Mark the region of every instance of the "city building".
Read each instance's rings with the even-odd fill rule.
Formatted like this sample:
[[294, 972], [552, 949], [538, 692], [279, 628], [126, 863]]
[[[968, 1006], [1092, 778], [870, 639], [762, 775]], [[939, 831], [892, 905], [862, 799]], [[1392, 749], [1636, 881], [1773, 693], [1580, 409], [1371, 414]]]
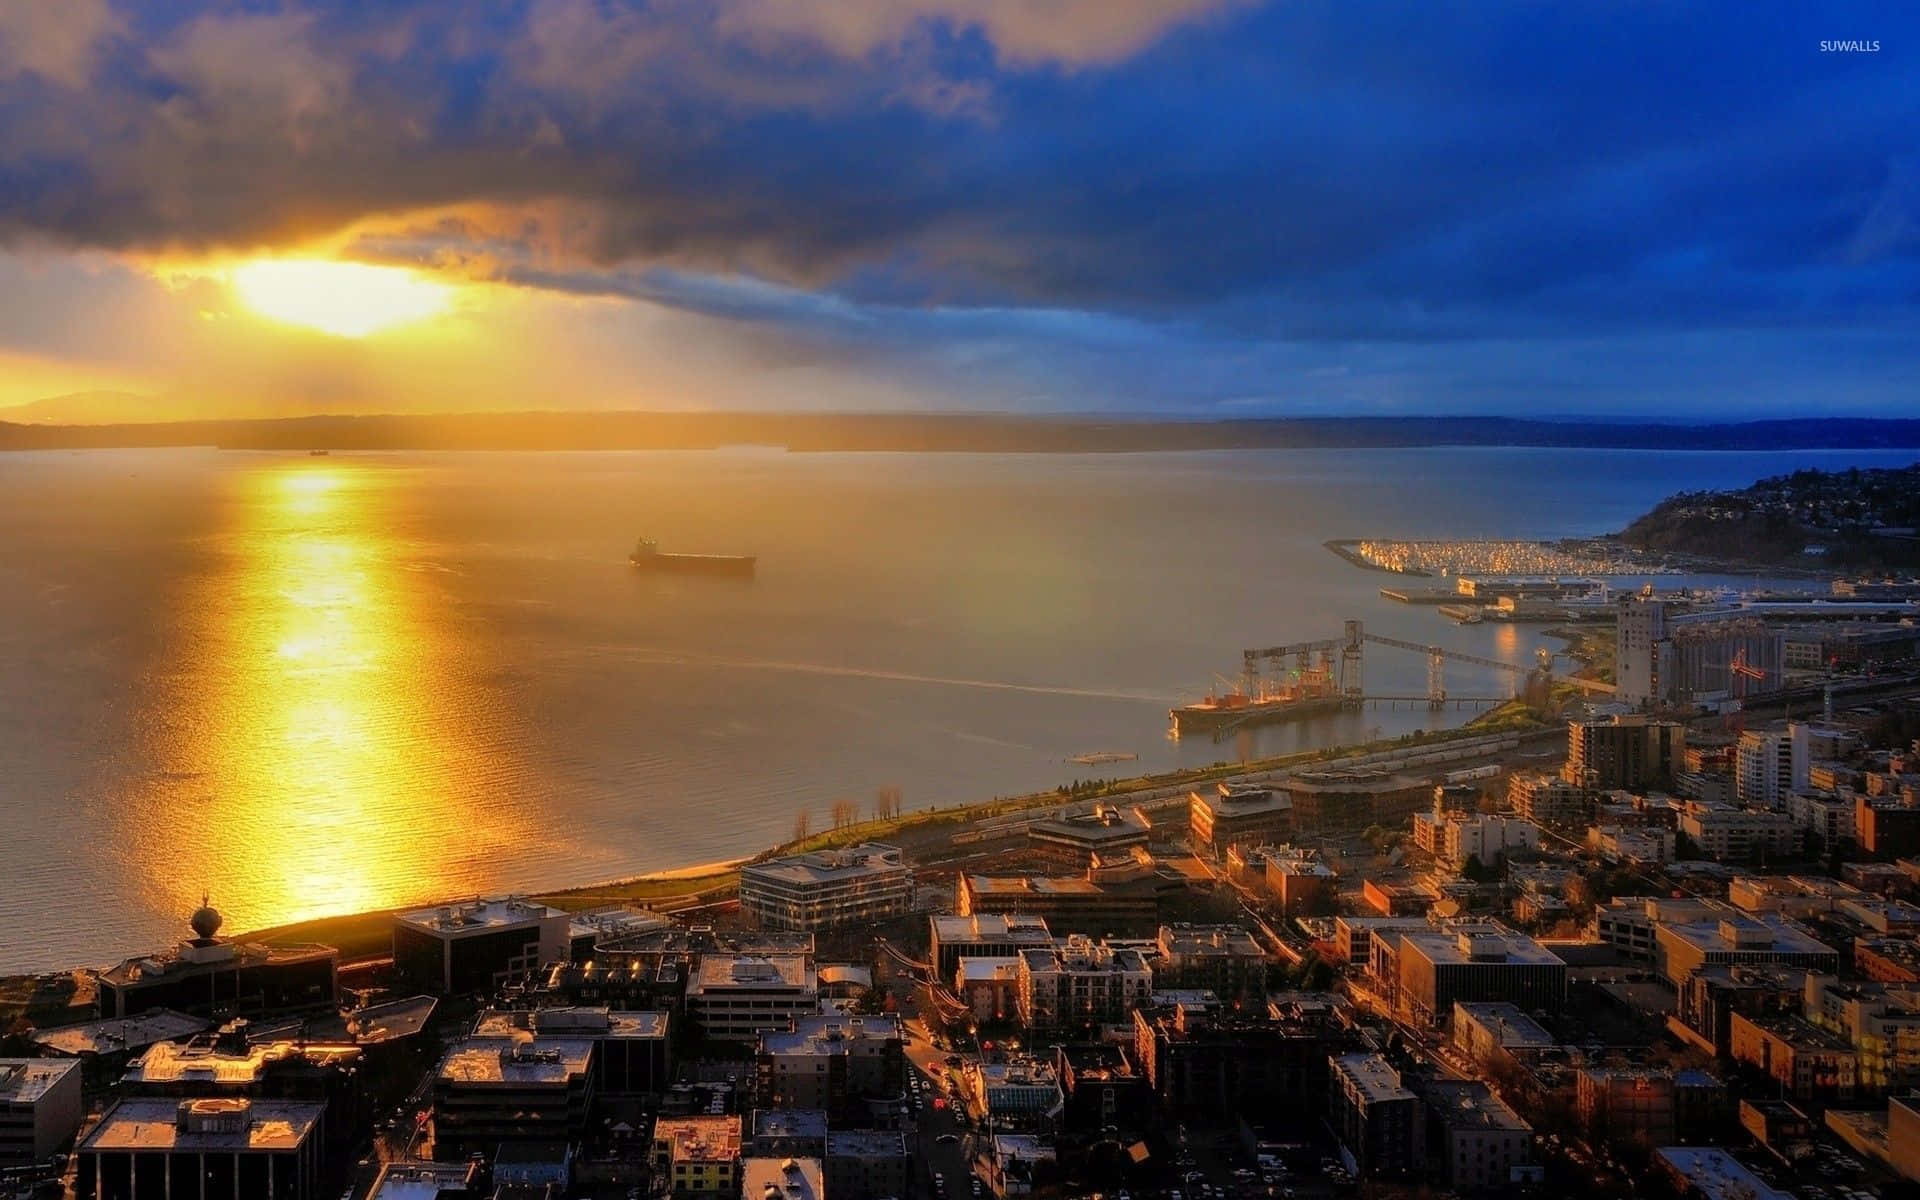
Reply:
[[1587, 831], [1586, 845], [1608, 861], [1647, 865], [1665, 864], [1674, 860], [1677, 846], [1676, 833], [1674, 829], [1645, 826], [1595, 825]]
[[570, 1141], [583, 1134], [595, 1096], [597, 1045], [591, 1030], [581, 1030], [564, 1021], [559, 1032], [540, 1029], [536, 1014], [523, 1012], [483, 1012], [469, 1037], [450, 1046], [438, 1065], [433, 1078], [433, 1125], [436, 1148], [490, 1152], [506, 1141]]
[[1509, 804], [1519, 816], [1543, 827], [1568, 829], [1586, 827], [1595, 801], [1593, 792], [1581, 785], [1543, 772], [1524, 772], [1511, 776], [1508, 785]]
[[82, 1070], [79, 1063], [70, 1059], [36, 1059], [0, 1058], [0, 1169], [44, 1162], [68, 1144], [79, 1128], [85, 1112], [82, 1094]]
[[741, 911], [763, 929], [810, 932], [884, 920], [908, 914], [913, 908], [913, 874], [898, 847], [870, 843], [848, 848], [805, 853], [749, 864], [741, 868], [739, 890]]
[[1196, 851], [1223, 856], [1230, 846], [1286, 842], [1294, 829], [1293, 802], [1289, 794], [1263, 786], [1223, 782], [1211, 793], [1197, 789], [1189, 796], [1189, 834]]
[[263, 1200], [320, 1200], [325, 1162], [321, 1144], [326, 1105], [317, 1102], [231, 1098], [177, 1099], [143, 1097], [118, 1100], [82, 1140], [78, 1149], [76, 1194], [92, 1200], [198, 1200], [203, 1197], [257, 1197]]
[[217, 936], [224, 918], [205, 903], [189, 918], [193, 937], [164, 952], [125, 961], [98, 975], [100, 1015], [105, 1018], [128, 1018], [159, 1008], [220, 1020], [304, 1011], [323, 1011], [339, 1007], [337, 949], [316, 945], [276, 946], [237, 943]]
[[704, 954], [686, 988], [686, 1007], [689, 1018], [712, 1040], [753, 1042], [761, 1032], [788, 1029], [794, 1021], [818, 1012], [819, 986], [816, 969], [808, 958], [799, 955], [755, 956]]
[[1405, 1175], [1417, 1172], [1424, 1166], [1425, 1140], [1420, 1099], [1402, 1084], [1401, 1076], [1379, 1054], [1349, 1053], [1331, 1058], [1328, 1122], [1359, 1175], [1367, 1177]]
[[1576, 1112], [1585, 1131], [1597, 1141], [1624, 1142], [1639, 1140], [1656, 1146], [1693, 1140], [1711, 1131], [1726, 1097], [1723, 1083], [1704, 1071], [1674, 1071], [1657, 1069], [1590, 1067], [1577, 1072], [1575, 1094]]
[[1457, 1001], [1507, 1001], [1529, 1011], [1560, 1012], [1566, 1000], [1567, 965], [1533, 939], [1517, 933], [1432, 931], [1399, 934], [1397, 990], [1400, 1007], [1411, 1019], [1435, 1024], [1450, 1016]]
[[1558, 1046], [1558, 1040], [1520, 1007], [1504, 1001], [1455, 1001], [1450, 1032], [1455, 1049], [1467, 1060], [1483, 1067], [1522, 1061], [1545, 1054]]
[[1288, 917], [1320, 915], [1333, 912], [1337, 901], [1338, 874], [1311, 849], [1287, 847], [1271, 847], [1255, 853], [1261, 856], [1254, 861], [1264, 861], [1264, 877], [1267, 887], [1278, 903], [1283, 915]]
[[1655, 930], [1654, 967], [1678, 989], [1692, 973], [1708, 965], [1778, 965], [1831, 973], [1837, 969], [1838, 953], [1787, 919], [1768, 913], [1760, 916], [1732, 915], [1714, 919], [1657, 923]]
[[39, 1055], [79, 1060], [87, 1080], [98, 1085], [116, 1080], [129, 1062], [157, 1042], [181, 1040], [215, 1028], [211, 1019], [160, 1008], [147, 1010], [134, 1017], [105, 1019], [34, 1030], [27, 1037]]
[[1776, 1080], [1787, 1095], [1798, 1100], [1829, 1102], [1853, 1100], [1857, 1089], [1858, 1059], [1847, 1036], [1819, 1027], [1798, 1016], [1749, 1016], [1737, 1012], [1730, 1018], [1729, 1055], [1736, 1062], [1750, 1066]]
[[810, 1157], [764, 1157], [750, 1156], [741, 1158], [739, 1166], [740, 1196], [748, 1200], [823, 1200], [826, 1193], [823, 1164], [819, 1159]]
[[1718, 861], [1743, 862], [1768, 858], [1791, 858], [1799, 853], [1805, 828], [1786, 812], [1749, 809], [1698, 801], [1686, 801], [1681, 806], [1677, 822], [1677, 832], [1690, 840], [1702, 856]]
[[1305, 833], [1320, 835], [1358, 832], [1370, 826], [1400, 827], [1413, 813], [1431, 806], [1432, 788], [1428, 782], [1376, 768], [1343, 768], [1294, 772], [1283, 784], [1292, 805], [1293, 828]]
[[824, 1166], [827, 1194], [835, 1200], [886, 1200], [908, 1196], [915, 1163], [907, 1145], [906, 1134], [895, 1130], [852, 1129], [831, 1131], [827, 1134]]
[[572, 951], [570, 918], [565, 911], [516, 897], [480, 899], [393, 915], [393, 971], [406, 985], [436, 995], [489, 995], [507, 983], [532, 977], [546, 964], [569, 961]]
[[1853, 949], [1854, 967], [1869, 980], [1888, 983], [1905, 984], [1920, 983], [1920, 946], [1910, 939], [1867, 937], [1855, 939]]
[[1425, 1155], [1428, 1167], [1444, 1187], [1460, 1193], [1505, 1193], [1518, 1185], [1544, 1181], [1544, 1169], [1537, 1161], [1533, 1128], [1497, 1096], [1485, 1083], [1469, 1080], [1432, 1079], [1423, 1082], [1419, 1088], [1428, 1114]]
[[730, 1199], [739, 1194], [739, 1168], [742, 1144], [740, 1117], [724, 1115], [718, 1116], [660, 1117], [654, 1124], [649, 1162], [656, 1179], [666, 1179], [669, 1192], [676, 1196], [698, 1195]]
[[1233, 1117], [1251, 1106], [1305, 1120], [1322, 1113], [1328, 1090], [1328, 1055], [1358, 1046], [1350, 1030], [1340, 1022], [1335, 998], [1290, 995], [1270, 998], [1266, 1015], [1225, 1012], [1210, 998], [1194, 1002], [1156, 998], [1154, 1004], [1134, 1010], [1134, 1059], [1166, 1112], [1217, 1119]]
[[1044, 1138], [1029, 1134], [1013, 1134], [995, 1133], [991, 1138], [985, 1164], [984, 1178], [987, 1189], [1000, 1200], [1027, 1195], [1047, 1187], [1057, 1181], [1057, 1154], [1052, 1144]]
[[392, 1161], [381, 1167], [367, 1200], [482, 1200], [486, 1193], [483, 1187], [483, 1164], [469, 1161], [461, 1163], [441, 1163], [417, 1161]]
[[995, 876], [962, 874], [958, 883], [956, 907], [961, 916], [993, 914], [1021, 914], [1039, 918], [1057, 932], [1106, 933], [1153, 930], [1160, 923], [1164, 909], [1189, 896], [1196, 888], [1211, 888], [1213, 880], [1202, 868], [1184, 869], [1180, 863], [1154, 860], [1136, 849], [1135, 856], [1112, 865], [1097, 861], [1083, 876]]
[[980, 912], [969, 915], [934, 915], [930, 917], [930, 957], [937, 974], [946, 977], [953, 975], [961, 958], [1011, 958], [1025, 948], [1051, 946], [1053, 939], [1046, 921], [1038, 916], [1021, 913]]
[[1129, 948], [1115, 949], [1077, 934], [1069, 937], [1064, 944], [1048, 949], [1026, 949], [1018, 954], [1016, 1009], [1021, 1023], [1029, 1028], [1047, 1030], [1073, 1029], [1088, 1023], [1117, 1023], [1129, 1020], [1132, 1009], [1145, 1002], [1153, 990], [1153, 972], [1140, 952]]
[[826, 1110], [794, 1107], [759, 1107], [753, 1112], [751, 1135], [742, 1149], [746, 1156], [768, 1158], [799, 1157], [823, 1158], [826, 1153], [829, 1120]]
[[1668, 783], [1681, 765], [1685, 747], [1686, 727], [1678, 722], [1653, 719], [1642, 714], [1617, 714], [1602, 718], [1570, 722], [1568, 758], [1562, 769], [1563, 781], [1590, 791], [1620, 789], [1643, 791]]
[[1027, 829], [1029, 846], [1049, 865], [1068, 871], [1084, 871], [1095, 854], [1110, 858], [1124, 855], [1135, 847], [1147, 847], [1151, 826], [1145, 816], [1136, 809], [1100, 804], [1088, 812], [1062, 815], [1032, 822]]
[[1154, 1090], [1145, 1075], [1137, 1070], [1124, 1047], [1110, 1042], [1066, 1044], [1055, 1048], [1055, 1068], [1065, 1099], [1060, 1125], [1062, 1132], [1084, 1137], [1097, 1137], [1109, 1131], [1134, 1136], [1151, 1128], [1156, 1108]]
[[1799, 1014], [1808, 973], [1803, 969], [1774, 966], [1722, 964], [1695, 969], [1677, 989], [1676, 1014], [1667, 1020], [1671, 1033], [1722, 1059], [1730, 1056], [1731, 1017], [1738, 1012], [1751, 1017]]
[[1819, 839], [1818, 845], [1823, 851], [1835, 852], [1857, 843], [1856, 806], [1854, 796], [1815, 791], [1793, 793], [1786, 797], [1785, 808], [1788, 815], [1810, 835]]
[[758, 1097], [763, 1106], [822, 1109], [838, 1124], [852, 1119], [863, 1126], [868, 1101], [891, 1101], [901, 1096], [906, 1086], [905, 1037], [900, 1018], [890, 1013], [859, 1016], [819, 1015], [794, 1018], [792, 1030], [760, 1033], [756, 1060]]
[[1726, 902], [1708, 899], [1643, 896], [1627, 896], [1616, 898], [1597, 908], [1587, 931], [1589, 936], [1612, 946], [1628, 959], [1643, 962], [1653, 962], [1656, 952], [1656, 929], [1662, 924], [1715, 921], [1723, 917], [1738, 916], [1738, 911]]
[[537, 1038], [584, 1039], [593, 1043], [593, 1094], [608, 1099], [650, 1096], [664, 1092], [673, 1080], [669, 1014], [664, 1012], [614, 1010], [602, 1007], [569, 1006], [544, 1008], [527, 1013], [489, 1014], [476, 1031], [482, 1036], [510, 1025], [533, 1032]]
[[1883, 860], [1920, 855], [1920, 806], [1914, 803], [1909, 792], [1902, 794], [1856, 795], [1854, 822], [1859, 849], [1866, 855]]
[[961, 1076], [961, 1087], [969, 1093], [975, 1106], [983, 1115], [988, 1128], [996, 1129], [1053, 1131], [1064, 1108], [1065, 1098], [1057, 1072], [1050, 1062], [1028, 1057], [1016, 1057], [1004, 1062], [968, 1063]]
[[1152, 967], [1153, 985], [1160, 988], [1211, 990], [1227, 1006], [1259, 1001], [1266, 995], [1269, 955], [1251, 933], [1240, 925], [1161, 925], [1156, 941], [1157, 955]]
[[1798, 1200], [1793, 1193], [1772, 1187], [1724, 1149], [1717, 1147], [1664, 1146], [1656, 1149], [1654, 1161], [1683, 1200]]
[[1806, 977], [1803, 1010], [1808, 1022], [1844, 1036], [1856, 1054], [1856, 1086], [1860, 1095], [1876, 1096], [1920, 1086], [1920, 1009], [1913, 1007], [1913, 993], [1890, 991], [1884, 984], [1843, 982], [1832, 976], [1811, 973]]
[[1793, 721], [1777, 729], [1743, 731], [1735, 748], [1735, 794], [1739, 804], [1772, 808], [1780, 807], [1789, 795], [1809, 789], [1809, 746], [1808, 725]]
[[1019, 964], [1017, 957], [967, 958], [960, 959], [954, 977], [955, 993], [966, 1003], [978, 1021], [1013, 1020], [1017, 1011]]
[[1457, 869], [1472, 859], [1489, 866], [1509, 854], [1539, 850], [1541, 829], [1531, 821], [1519, 817], [1496, 814], [1475, 814], [1465, 817], [1435, 813], [1415, 813], [1412, 819], [1413, 838], [1417, 847], [1431, 854], [1442, 863]]

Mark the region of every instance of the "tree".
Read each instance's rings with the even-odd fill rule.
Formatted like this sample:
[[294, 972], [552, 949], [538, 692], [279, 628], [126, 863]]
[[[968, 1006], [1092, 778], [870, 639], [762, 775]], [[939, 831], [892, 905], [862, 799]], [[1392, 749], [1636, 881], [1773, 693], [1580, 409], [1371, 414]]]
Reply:
[[1478, 855], [1474, 854], [1467, 858], [1461, 868], [1460, 872], [1463, 878], [1475, 883], [1485, 883], [1491, 878], [1491, 871], [1483, 862]]
[[810, 833], [810, 810], [803, 808], [796, 815], [794, 823], [794, 841], [806, 840]]

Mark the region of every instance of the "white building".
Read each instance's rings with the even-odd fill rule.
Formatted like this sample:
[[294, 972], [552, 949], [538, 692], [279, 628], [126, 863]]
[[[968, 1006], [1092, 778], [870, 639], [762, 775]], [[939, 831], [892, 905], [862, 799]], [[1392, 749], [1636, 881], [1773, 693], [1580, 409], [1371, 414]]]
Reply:
[[0, 1167], [27, 1165], [47, 1160], [72, 1138], [84, 1118], [81, 1063], [71, 1059], [26, 1059], [0, 1058]]
[[795, 1020], [818, 1012], [818, 973], [806, 955], [753, 956], [711, 953], [703, 955], [686, 988], [686, 1011], [710, 1039], [754, 1042], [760, 1032], [788, 1030]]
[[1446, 815], [1436, 813], [1416, 813], [1413, 818], [1413, 834], [1416, 845], [1432, 854], [1440, 861], [1456, 868], [1475, 858], [1484, 864], [1491, 864], [1502, 855], [1537, 850], [1540, 844], [1540, 828], [1529, 820], [1500, 814]]
[[741, 869], [739, 894], [742, 911], [764, 929], [816, 931], [857, 923], [884, 920], [911, 912], [913, 903], [913, 875], [899, 848], [871, 842], [850, 848], [800, 854], [745, 866]]
[[1743, 732], [1735, 749], [1735, 797], [1743, 805], [1779, 808], [1792, 793], [1807, 791], [1809, 786], [1809, 732], [1806, 724], [1794, 722], [1779, 730], [1750, 730]]
[[1153, 991], [1153, 973], [1140, 951], [1129, 948], [1116, 949], [1095, 943], [1083, 935], [1073, 935], [1061, 946], [1045, 949], [1028, 949], [1019, 953], [1016, 1000], [1019, 1019], [1030, 1028], [1053, 1029], [1073, 1026], [1086, 1022], [1113, 1023], [1127, 1020], [1132, 1010], [1147, 1001]]
[[1856, 798], [1852, 793], [1824, 794], [1797, 791], [1786, 797], [1786, 810], [1789, 816], [1805, 830], [1821, 839], [1822, 843], [1830, 849], [1844, 842], [1857, 842], [1858, 834], [1855, 820]]

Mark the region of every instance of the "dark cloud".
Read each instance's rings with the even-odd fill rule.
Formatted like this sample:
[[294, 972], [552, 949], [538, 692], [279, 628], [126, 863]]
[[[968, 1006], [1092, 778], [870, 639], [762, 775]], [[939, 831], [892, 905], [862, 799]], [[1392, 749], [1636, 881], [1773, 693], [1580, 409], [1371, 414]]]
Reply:
[[[1059, 0], [488, 0], [454, 7], [397, 0], [9, 6], [0, 21], [0, 237], [120, 251], [247, 249], [356, 228], [360, 253], [433, 262], [528, 286], [634, 298], [765, 329], [767, 338], [885, 356], [1004, 361], [1037, 392], [1083, 379], [1093, 360], [1179, 347], [1196, 385], [1135, 374], [1148, 397], [1263, 395], [1232, 383], [1336, 366], [1291, 348], [1309, 344], [1495, 345], [1537, 339], [1659, 339], [1771, 330], [1810, 340], [1850, 326], [1896, 342], [1914, 332], [1920, 253], [1920, 15], [1890, 3], [1830, 11], [1780, 4], [1557, 4], [1491, 0], [1465, 15], [1420, 2]], [[1879, 54], [1822, 53], [1821, 39], [1878, 38]], [[1044, 344], [1067, 366], [1020, 368], [1011, 355]]]

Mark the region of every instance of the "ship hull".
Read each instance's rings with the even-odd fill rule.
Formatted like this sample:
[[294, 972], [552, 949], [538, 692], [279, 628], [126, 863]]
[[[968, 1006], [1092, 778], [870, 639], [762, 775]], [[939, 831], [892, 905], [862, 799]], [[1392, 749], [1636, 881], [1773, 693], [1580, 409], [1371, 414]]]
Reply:
[[1214, 732], [1225, 729], [1289, 722], [1340, 711], [1343, 702], [1337, 697], [1317, 697], [1310, 699], [1256, 703], [1235, 707], [1189, 706], [1170, 709], [1170, 715], [1176, 735], [1194, 732]]
[[630, 555], [630, 562], [636, 570], [661, 573], [721, 576], [741, 578], [753, 577], [757, 559], [753, 556], [737, 556], [654, 553], [643, 555]]

